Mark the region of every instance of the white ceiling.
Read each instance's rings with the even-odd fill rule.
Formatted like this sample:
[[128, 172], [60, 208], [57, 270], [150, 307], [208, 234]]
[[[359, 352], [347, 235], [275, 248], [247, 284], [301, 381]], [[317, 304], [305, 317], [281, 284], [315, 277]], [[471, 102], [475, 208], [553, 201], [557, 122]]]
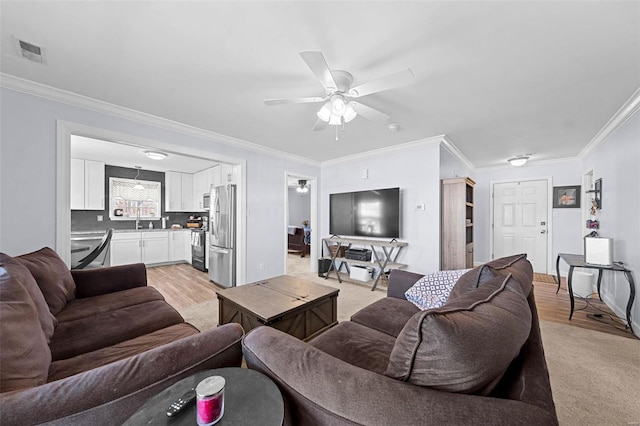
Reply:
[[88, 160], [101, 161], [108, 165], [132, 168], [139, 166], [144, 170], [149, 170], [162, 172], [171, 171], [177, 171], [185, 173], [195, 173], [214, 166], [218, 163], [203, 159], [171, 153], [164, 160], [153, 160], [145, 155], [145, 151], [155, 151], [152, 149], [139, 147], [119, 142], [110, 142], [81, 136], [71, 135], [70, 151], [71, 157]]
[[[532, 161], [576, 157], [640, 85], [640, 2], [547, 2], [537, 1], [493, 2], [383, 1], [315, 2], [301, 1], [221, 2], [123, 1], [59, 2], [1, 1], [1, 72], [25, 79], [311, 159], [320, 161], [445, 134], [476, 168], [501, 165], [514, 154], [534, 153]], [[322, 132], [312, 132], [317, 104], [265, 106], [263, 98], [323, 96], [324, 91], [298, 53], [307, 50], [322, 50], [330, 67], [352, 72], [355, 85], [410, 67], [417, 78], [413, 85], [364, 97], [358, 100], [388, 114], [401, 128], [392, 134], [383, 125], [358, 117], [347, 125], [338, 142], [332, 125]], [[13, 35], [46, 47], [48, 63], [43, 66], [17, 57]]]

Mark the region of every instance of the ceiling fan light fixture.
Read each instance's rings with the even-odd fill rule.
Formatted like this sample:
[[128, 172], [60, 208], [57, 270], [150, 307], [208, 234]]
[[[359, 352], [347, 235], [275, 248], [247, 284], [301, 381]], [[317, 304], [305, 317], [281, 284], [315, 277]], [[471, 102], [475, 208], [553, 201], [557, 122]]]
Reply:
[[518, 155], [507, 160], [511, 165], [517, 167], [522, 166], [527, 163], [528, 159], [529, 159], [531, 154], [528, 154], [524, 155]]
[[300, 193], [304, 193], [308, 192], [309, 188], [307, 184], [307, 180], [298, 180], [298, 183], [299, 185], [296, 190]]
[[329, 122], [331, 115], [331, 102], [326, 102], [322, 107], [317, 113], [318, 118], [321, 120], [325, 122]]
[[345, 111], [343, 116], [344, 118], [345, 123], [347, 123], [353, 120], [357, 115], [357, 114], [353, 107], [351, 102], [346, 105]]
[[342, 116], [333, 114], [332, 113], [329, 120], [329, 124], [337, 126], [342, 124]]
[[344, 100], [341, 96], [334, 96], [334, 97], [331, 102], [331, 110], [332, 114], [336, 115], [341, 116], [345, 113], [346, 106]]

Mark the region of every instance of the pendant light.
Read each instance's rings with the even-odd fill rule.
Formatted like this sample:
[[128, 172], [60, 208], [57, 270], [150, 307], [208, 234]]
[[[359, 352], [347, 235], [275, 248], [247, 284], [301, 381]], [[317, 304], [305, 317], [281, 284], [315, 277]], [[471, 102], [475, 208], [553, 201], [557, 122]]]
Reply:
[[137, 169], [137, 173], [135, 178], [135, 182], [136, 182], [133, 188], [133, 189], [138, 190], [144, 190], [145, 188], [143, 185], [138, 182], [138, 177], [140, 173], [141, 166], [133, 166]]

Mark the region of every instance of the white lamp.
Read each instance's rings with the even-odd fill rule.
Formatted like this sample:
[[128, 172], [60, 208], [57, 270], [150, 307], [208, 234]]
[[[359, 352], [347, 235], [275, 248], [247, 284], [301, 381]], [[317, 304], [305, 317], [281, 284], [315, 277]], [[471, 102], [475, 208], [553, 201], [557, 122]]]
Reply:
[[346, 103], [343, 96], [338, 94], [339, 95], [333, 95], [330, 100], [325, 103], [317, 113], [318, 118], [323, 121], [335, 126], [352, 121], [357, 115], [352, 103]]
[[162, 160], [168, 157], [168, 154], [164, 153], [165, 152], [151, 151], [144, 151], [144, 154], [149, 158], [155, 160]]
[[523, 165], [526, 164], [531, 154], [527, 154], [525, 155], [518, 155], [507, 160], [512, 166], [514, 166], [518, 167]]

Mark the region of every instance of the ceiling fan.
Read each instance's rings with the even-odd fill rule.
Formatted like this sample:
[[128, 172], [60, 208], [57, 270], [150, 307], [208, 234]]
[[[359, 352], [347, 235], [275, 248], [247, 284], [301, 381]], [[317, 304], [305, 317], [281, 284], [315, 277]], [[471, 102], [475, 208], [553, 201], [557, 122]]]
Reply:
[[390, 116], [369, 106], [353, 100], [361, 97], [413, 83], [414, 75], [412, 71], [408, 69], [353, 87], [353, 77], [349, 72], [340, 70], [330, 70], [322, 53], [318, 51], [307, 51], [299, 53], [325, 89], [325, 96], [319, 97], [264, 99], [265, 104], [271, 105], [307, 103], [325, 103], [317, 113], [318, 119], [312, 130], [323, 130], [327, 124], [338, 126], [351, 121], [358, 115], [370, 120], [386, 122]]

